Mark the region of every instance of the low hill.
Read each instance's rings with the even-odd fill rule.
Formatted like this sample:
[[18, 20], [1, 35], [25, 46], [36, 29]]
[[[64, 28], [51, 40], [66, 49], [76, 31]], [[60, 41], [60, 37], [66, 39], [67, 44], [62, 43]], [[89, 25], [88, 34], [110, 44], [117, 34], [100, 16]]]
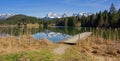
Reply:
[[4, 20], [2, 20], [1, 19], [0, 24], [5, 24], [3, 25], [8, 24], [12, 24], [12, 25], [25, 22], [25, 23], [29, 24], [27, 23], [34, 23], [32, 24], [40, 22], [42, 20], [35, 17], [29, 16], [28, 16], [20, 14], [18, 15], [16, 15], [11, 17]]

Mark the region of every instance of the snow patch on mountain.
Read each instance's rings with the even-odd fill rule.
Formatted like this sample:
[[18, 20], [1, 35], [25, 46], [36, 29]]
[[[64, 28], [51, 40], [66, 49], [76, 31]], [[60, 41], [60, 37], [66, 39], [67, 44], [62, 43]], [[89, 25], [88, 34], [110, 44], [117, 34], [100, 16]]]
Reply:
[[13, 16], [15, 16], [15, 14], [0, 14], [0, 20], [3, 20], [9, 18]]

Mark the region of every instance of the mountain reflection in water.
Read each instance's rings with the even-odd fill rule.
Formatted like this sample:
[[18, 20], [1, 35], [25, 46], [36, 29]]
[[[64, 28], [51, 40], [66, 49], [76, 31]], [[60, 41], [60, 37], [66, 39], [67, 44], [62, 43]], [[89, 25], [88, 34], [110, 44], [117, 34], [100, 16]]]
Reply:
[[32, 35], [34, 37], [32, 38], [38, 39], [47, 38], [47, 39], [52, 41], [53, 42], [57, 42], [67, 38], [72, 37], [69, 35], [60, 33], [54, 32], [39, 32], [41, 33], [37, 33]]

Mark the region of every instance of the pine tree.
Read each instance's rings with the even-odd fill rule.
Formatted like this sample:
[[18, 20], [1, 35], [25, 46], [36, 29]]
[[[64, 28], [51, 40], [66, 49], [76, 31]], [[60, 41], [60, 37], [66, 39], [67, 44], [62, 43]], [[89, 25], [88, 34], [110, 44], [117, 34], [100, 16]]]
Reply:
[[99, 22], [98, 26], [102, 27], [104, 25], [104, 21], [103, 16], [101, 11], [99, 14], [99, 18], [98, 16], [99, 20]]
[[119, 14], [118, 14], [116, 9], [113, 3], [112, 2], [110, 9], [109, 19], [110, 21], [110, 25], [115, 27], [117, 24], [119, 18]]
[[68, 18], [65, 18], [64, 22], [65, 20], [64, 25], [67, 26], [68, 26]]
[[120, 28], [120, 8], [118, 11], [119, 16], [118, 25]]
[[118, 11], [119, 16], [120, 18], [120, 8]]
[[86, 17], [83, 15], [80, 20], [81, 20], [81, 26], [84, 26], [82, 27], [86, 26]]
[[116, 9], [113, 3], [112, 3], [110, 8], [110, 12], [111, 14], [116, 12]]
[[107, 27], [108, 27], [109, 23], [108, 22], [108, 11], [106, 10], [103, 12], [104, 16], [105, 23], [104, 26]]

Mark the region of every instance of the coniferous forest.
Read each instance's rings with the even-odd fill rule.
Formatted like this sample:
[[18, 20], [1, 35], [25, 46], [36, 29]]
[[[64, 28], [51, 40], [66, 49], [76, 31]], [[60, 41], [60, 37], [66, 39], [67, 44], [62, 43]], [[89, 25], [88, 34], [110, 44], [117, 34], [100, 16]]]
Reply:
[[98, 12], [99, 13], [93, 14], [91, 15], [86, 17], [86, 16], [83, 15], [82, 17], [76, 17], [78, 16], [74, 17], [70, 17], [66, 18], [57, 19], [56, 22], [52, 20], [51, 22], [48, 22], [49, 24], [52, 23], [50, 24], [56, 23], [57, 26], [75, 26], [90, 27], [120, 27], [120, 8], [118, 11], [115, 7], [114, 4], [111, 4], [110, 10], [106, 10]]

